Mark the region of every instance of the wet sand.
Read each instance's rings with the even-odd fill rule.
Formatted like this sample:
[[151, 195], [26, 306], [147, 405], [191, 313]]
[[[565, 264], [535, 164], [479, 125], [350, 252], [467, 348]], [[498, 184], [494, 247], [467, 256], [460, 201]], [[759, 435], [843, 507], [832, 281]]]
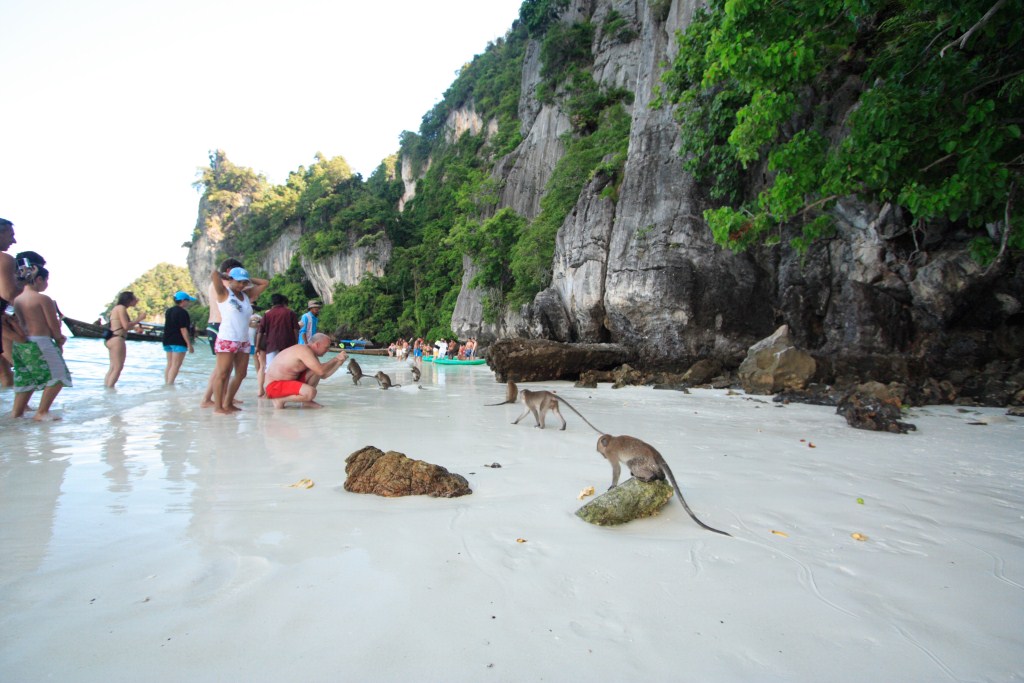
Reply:
[[[1024, 422], [998, 409], [921, 408], [907, 417], [919, 430], [906, 436], [854, 431], [828, 407], [772, 404], [768, 399], [701, 389], [690, 394], [641, 388], [584, 390], [563, 381], [523, 386], [556, 389], [599, 428], [644, 438], [666, 455], [694, 513], [734, 539], [702, 531], [673, 500], [659, 516], [615, 528], [596, 528], [575, 518], [580, 489], [610, 484], [610, 467], [595, 450], [596, 435], [568, 410], [566, 432], [513, 424], [519, 406], [483, 407], [505, 396], [487, 367], [423, 366], [422, 386], [381, 391], [369, 377], [357, 388], [344, 373], [321, 384], [322, 410], [276, 410], [256, 397], [252, 378], [242, 386], [243, 412], [219, 417], [197, 407], [213, 359], [206, 348], [187, 358], [176, 388], [160, 387], [164, 357], [159, 344], [130, 343], [125, 373], [116, 392], [102, 389], [107, 354], [99, 341], [71, 340], [67, 353], [76, 386], [61, 392], [54, 409], [64, 420], [43, 425], [9, 419], [11, 391], [0, 397], [0, 678], [6, 681], [282, 681], [525, 681], [712, 680], [716, 681], [1017, 680], [1024, 678]], [[439, 464], [467, 477], [475, 493], [459, 499], [385, 498], [344, 492], [344, 458], [368, 444]], [[358, 357], [367, 374], [383, 369], [405, 385], [410, 371], [391, 358]], [[306, 477], [313, 489], [288, 487]]]

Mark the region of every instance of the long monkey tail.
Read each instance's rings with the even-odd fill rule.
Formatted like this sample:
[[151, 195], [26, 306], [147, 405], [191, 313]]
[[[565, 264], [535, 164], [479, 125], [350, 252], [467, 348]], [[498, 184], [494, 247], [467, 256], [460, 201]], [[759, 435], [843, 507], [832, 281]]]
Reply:
[[566, 400], [553, 392], [551, 392], [555, 399], [564, 404], [580, 417], [589, 426], [596, 432], [602, 436], [606, 434], [597, 428], [591, 423], [577, 410]]
[[689, 515], [698, 525], [707, 530], [727, 536], [731, 537], [731, 534], [714, 528], [707, 525], [697, 518], [688, 505], [683, 496], [682, 490], [677, 483], [671, 470], [666, 463], [662, 460], [660, 466], [663, 471], [669, 478], [676, 492], [680, 501]]

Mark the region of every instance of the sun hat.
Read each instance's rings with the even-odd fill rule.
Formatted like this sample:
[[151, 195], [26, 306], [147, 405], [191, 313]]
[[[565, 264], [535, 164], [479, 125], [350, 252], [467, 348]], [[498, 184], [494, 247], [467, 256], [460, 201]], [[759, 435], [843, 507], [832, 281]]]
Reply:
[[261, 320], [261, 316], [258, 314], [252, 314], [250, 318], [250, 322], [257, 322]]
[[179, 290], [174, 295], [174, 301], [195, 301], [198, 300], [187, 293]]
[[238, 281], [251, 281], [251, 278], [247, 270], [241, 267], [234, 267], [229, 271], [228, 275], [230, 279]]
[[318, 308], [322, 308], [322, 305], [320, 301], [316, 300], [310, 300], [307, 304], [307, 308], [310, 309], [316, 307]]

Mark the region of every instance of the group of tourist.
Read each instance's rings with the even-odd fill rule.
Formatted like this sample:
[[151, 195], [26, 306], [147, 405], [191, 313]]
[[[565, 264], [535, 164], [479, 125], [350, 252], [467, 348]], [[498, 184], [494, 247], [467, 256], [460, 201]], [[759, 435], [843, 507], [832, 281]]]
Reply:
[[[228, 259], [212, 274], [209, 292], [210, 318], [207, 333], [216, 361], [200, 406], [213, 407], [216, 414], [229, 414], [240, 410], [236, 394], [247, 373], [250, 356], [256, 360], [259, 396], [271, 399], [277, 409], [289, 403], [300, 403], [310, 407], [321, 407], [315, 400], [319, 380], [334, 373], [348, 358], [344, 352], [324, 364], [318, 360], [330, 349], [332, 339], [317, 331], [321, 303], [311, 300], [301, 320], [289, 307], [285, 295], [272, 294], [271, 307], [263, 317], [253, 312], [253, 303], [267, 287], [269, 281], [251, 276], [238, 260]], [[16, 242], [13, 222], [0, 218], [0, 321], [2, 325], [2, 352], [0, 356], [0, 385], [15, 388], [13, 417], [24, 417], [34, 391], [44, 392], [32, 418], [37, 421], [57, 419], [48, 412], [61, 388], [72, 386], [71, 375], [61, 353], [67, 338], [61, 333], [61, 317], [54, 301], [44, 294], [50, 278], [43, 258], [35, 252], [22, 252], [13, 257], [5, 252]], [[162, 339], [167, 358], [163, 381], [173, 386], [187, 354], [195, 351], [195, 332], [187, 307], [198, 299], [185, 291], [177, 291], [166, 313]], [[111, 360], [103, 384], [114, 389], [125, 365], [128, 333], [140, 327], [145, 313], [133, 318], [127, 310], [140, 303], [132, 291], [121, 292], [109, 316], [109, 326], [103, 337]]]
[[388, 348], [388, 355], [404, 361], [412, 353], [414, 361], [419, 361], [424, 355], [455, 360], [470, 360], [476, 357], [477, 341], [472, 337], [462, 344], [455, 339], [450, 340], [438, 339], [432, 346], [421, 338], [410, 340], [400, 339], [391, 343]]

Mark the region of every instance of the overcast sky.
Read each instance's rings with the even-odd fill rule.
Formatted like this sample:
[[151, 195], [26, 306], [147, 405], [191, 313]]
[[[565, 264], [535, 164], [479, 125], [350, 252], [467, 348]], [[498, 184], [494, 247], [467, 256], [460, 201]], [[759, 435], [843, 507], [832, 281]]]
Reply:
[[31, 249], [44, 254], [51, 272], [50, 293], [67, 316], [92, 320], [121, 288], [161, 261], [184, 266], [187, 250], [181, 247], [195, 226], [199, 195], [192, 185], [210, 150], [223, 149], [234, 163], [253, 168], [277, 184], [300, 165], [308, 166], [316, 153], [344, 157], [355, 171], [368, 177], [384, 157], [397, 151], [400, 132], [418, 130], [423, 115], [443, 96], [461, 66], [512, 27], [522, 0], [456, 0], [367, 2], [304, 0], [274, 1], [186, 0], [158, 3], [118, 0], [0, 0], [0, 132], [0, 216], [14, 221], [18, 242], [8, 253]]

